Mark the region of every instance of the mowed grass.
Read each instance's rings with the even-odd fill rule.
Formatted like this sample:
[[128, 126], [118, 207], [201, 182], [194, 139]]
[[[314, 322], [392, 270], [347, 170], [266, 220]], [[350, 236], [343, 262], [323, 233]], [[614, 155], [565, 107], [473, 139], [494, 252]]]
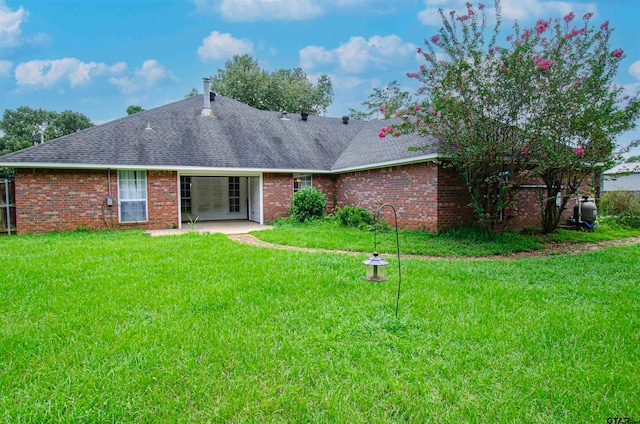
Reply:
[[221, 235], [197, 235], [151, 238], [136, 232], [107, 233], [75, 233], [0, 238], [0, 422], [343, 422], [356, 423], [417, 422], [606, 422], [607, 417], [640, 417], [640, 302], [638, 246], [612, 248], [586, 254], [511, 261], [404, 260], [399, 316], [394, 316], [397, 279], [392, 261], [387, 284], [362, 281], [362, 259], [345, 255], [274, 250], [236, 244]]
[[[479, 257], [495, 255], [509, 255], [514, 253], [536, 251], [544, 248], [544, 243], [552, 241], [590, 242], [635, 236], [640, 236], [640, 229], [630, 229], [609, 224], [600, 226], [595, 232], [574, 231], [561, 229], [550, 235], [531, 235], [514, 232], [507, 232], [490, 235], [481, 230], [461, 229], [435, 235], [425, 231], [417, 231], [399, 230], [400, 253], [432, 256], [453, 257]], [[360, 252], [370, 252], [373, 248], [374, 232], [344, 227], [331, 220], [320, 220], [311, 223], [299, 224], [287, 222], [276, 226], [273, 230], [256, 231], [252, 234], [264, 241], [277, 244], [314, 248], [323, 248], [333, 250], [348, 250]], [[377, 233], [377, 250], [382, 253], [397, 253], [395, 228], [387, 231]]]

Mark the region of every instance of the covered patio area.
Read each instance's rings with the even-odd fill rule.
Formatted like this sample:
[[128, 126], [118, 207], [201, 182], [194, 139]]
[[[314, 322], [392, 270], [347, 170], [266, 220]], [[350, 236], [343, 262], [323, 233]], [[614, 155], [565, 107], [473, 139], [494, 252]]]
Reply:
[[191, 226], [183, 223], [183, 228], [175, 229], [149, 230], [144, 234], [151, 236], [155, 236], [178, 235], [190, 232], [209, 233], [236, 234], [246, 234], [252, 231], [270, 229], [274, 228], [269, 225], [263, 225], [256, 222], [245, 220], [223, 220], [219, 221], [211, 221], [197, 222], [194, 229]]

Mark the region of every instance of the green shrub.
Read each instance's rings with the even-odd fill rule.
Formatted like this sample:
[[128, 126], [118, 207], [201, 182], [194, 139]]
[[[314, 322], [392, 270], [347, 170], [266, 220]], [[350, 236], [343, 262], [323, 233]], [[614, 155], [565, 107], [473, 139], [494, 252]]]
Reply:
[[343, 208], [337, 208], [334, 213], [334, 217], [339, 224], [345, 227], [350, 227], [363, 229], [368, 228], [374, 224], [374, 218], [371, 212], [364, 208], [356, 206], [346, 206]]
[[299, 222], [304, 222], [320, 218], [324, 215], [324, 211], [326, 208], [326, 194], [319, 192], [314, 186], [297, 191], [293, 197], [293, 204], [290, 210], [290, 216]]
[[614, 217], [617, 224], [627, 227], [634, 228], [640, 228], [640, 198], [636, 193], [621, 191], [612, 191], [604, 194], [601, 198], [598, 205], [598, 215], [605, 216]]

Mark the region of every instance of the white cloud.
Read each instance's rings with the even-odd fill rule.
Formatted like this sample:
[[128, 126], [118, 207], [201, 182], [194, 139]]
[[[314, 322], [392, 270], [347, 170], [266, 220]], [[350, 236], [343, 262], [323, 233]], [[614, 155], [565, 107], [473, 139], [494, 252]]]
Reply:
[[210, 35], [203, 39], [202, 45], [198, 48], [197, 52], [202, 62], [207, 62], [219, 59], [225, 59], [235, 55], [250, 54], [253, 50], [253, 43], [247, 39], [240, 39], [234, 38], [230, 33], [221, 33], [217, 31], [213, 31]]
[[116, 73], [121, 70], [121, 65], [117, 64], [110, 67], [104, 64], [93, 62], [83, 62], [75, 58], [65, 58], [56, 60], [36, 60], [20, 63], [15, 70], [15, 77], [18, 85], [27, 86], [31, 86], [50, 87], [61, 81], [67, 80], [72, 88], [89, 82], [93, 75], [98, 75], [106, 73]]
[[343, 72], [357, 74], [373, 67], [377, 69], [386, 69], [397, 64], [401, 60], [414, 56], [417, 46], [412, 43], [405, 43], [398, 35], [381, 36], [377, 35], [366, 39], [360, 36], [351, 37], [349, 41], [332, 50], [317, 46], [307, 46], [299, 51], [300, 66], [306, 70], [311, 70], [322, 65], [337, 63]]
[[413, 6], [416, 0], [282, 0], [194, 0], [197, 12], [206, 13], [213, 12], [220, 13], [224, 19], [231, 21], [285, 20], [306, 20], [331, 13], [335, 9], [342, 9], [352, 13], [385, 14], [395, 13], [400, 9]]
[[[530, 0], [504, 0], [501, 2], [502, 18], [510, 20], [526, 21], [529, 19], [546, 19], [556, 17], [561, 17], [572, 11], [579, 17], [588, 12], [597, 13], [597, 4], [593, 2], [588, 3], [564, 1]], [[418, 14], [418, 18], [424, 25], [441, 26], [442, 21], [439, 14], [438, 9], [442, 8], [447, 15], [450, 10], [454, 10], [459, 14], [466, 14], [466, 9], [465, 4], [468, 0], [425, 0], [425, 6], [427, 7]], [[493, 16], [494, 12], [493, 8], [488, 9], [488, 17]]]
[[196, 0], [196, 5], [199, 10], [215, 10], [219, 12], [224, 19], [231, 21], [285, 20], [304, 20], [313, 18], [324, 13], [323, 9], [319, 4], [321, 0], [219, 0], [215, 1], [207, 0]]
[[21, 30], [20, 26], [26, 19], [28, 15], [24, 8], [20, 7], [16, 10], [12, 10], [6, 5], [4, 0], [0, 0], [0, 46], [5, 47], [15, 47], [21, 43]]
[[401, 38], [396, 35], [391, 35], [387, 36], [374, 36], [368, 39], [361, 37], [351, 37], [348, 42], [340, 45], [335, 51], [342, 70], [351, 73], [360, 73], [373, 66], [380, 69], [384, 69], [391, 65], [395, 64], [404, 57], [412, 56], [415, 51], [417, 46], [412, 43], [404, 43]]
[[[144, 61], [141, 68], [135, 69], [133, 76], [113, 77], [109, 78], [109, 82], [120, 88], [123, 93], [127, 94], [131, 94], [142, 89], [147, 89], [163, 81], [169, 80], [172, 81], [177, 81], [176, 77], [155, 59], [149, 59]], [[120, 63], [113, 66], [119, 65], [121, 67]]]
[[330, 63], [334, 60], [335, 56], [334, 52], [328, 51], [323, 47], [311, 45], [304, 48], [299, 51], [299, 55], [300, 67], [307, 70], [311, 70], [319, 65]]
[[629, 67], [629, 74], [636, 78], [636, 79], [640, 80], [640, 60], [636, 61]]
[[10, 75], [13, 68], [13, 63], [10, 61], [4, 60], [0, 60], [0, 78], [11, 76]]

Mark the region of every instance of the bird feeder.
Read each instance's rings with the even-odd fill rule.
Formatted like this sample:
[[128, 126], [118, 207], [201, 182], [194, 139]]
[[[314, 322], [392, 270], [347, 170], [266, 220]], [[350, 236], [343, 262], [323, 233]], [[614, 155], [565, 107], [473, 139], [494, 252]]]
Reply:
[[366, 266], [366, 274], [363, 278], [368, 281], [375, 281], [382, 282], [388, 280], [385, 276], [385, 267], [390, 263], [379, 257], [378, 252], [374, 252], [373, 256], [363, 261]]

